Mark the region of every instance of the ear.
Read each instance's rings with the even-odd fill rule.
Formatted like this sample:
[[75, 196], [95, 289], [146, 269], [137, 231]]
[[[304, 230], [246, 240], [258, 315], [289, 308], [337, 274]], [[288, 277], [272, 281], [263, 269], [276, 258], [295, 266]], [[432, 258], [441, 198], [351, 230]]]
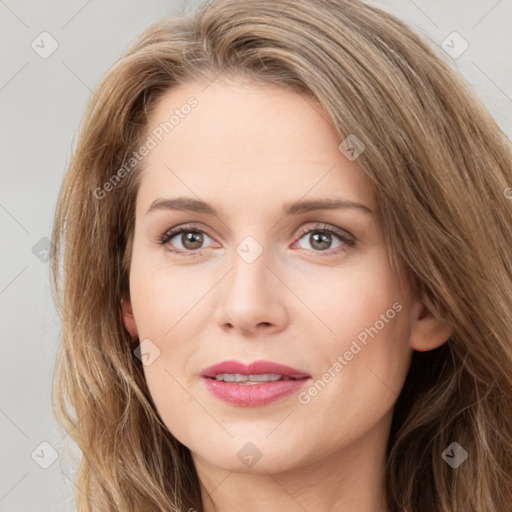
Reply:
[[445, 322], [441, 320], [433, 313], [434, 308], [427, 299], [422, 302], [415, 302], [412, 308], [412, 320], [410, 340], [411, 348], [417, 351], [429, 351], [437, 348], [446, 342], [453, 333], [452, 327]]
[[122, 300], [123, 318], [124, 324], [127, 330], [131, 334], [132, 339], [137, 339], [138, 333], [135, 321], [131, 304], [130, 299], [126, 297]]

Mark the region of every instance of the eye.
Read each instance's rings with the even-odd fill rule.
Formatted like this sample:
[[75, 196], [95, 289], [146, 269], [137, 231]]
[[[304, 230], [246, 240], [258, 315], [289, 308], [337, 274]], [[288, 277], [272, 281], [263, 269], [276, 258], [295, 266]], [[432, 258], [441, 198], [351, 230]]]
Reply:
[[[324, 224], [325, 225], [319, 225], [301, 232], [300, 240], [305, 239], [311, 247], [311, 249], [305, 248], [317, 252], [326, 252], [326, 254], [330, 254], [334, 252], [340, 252], [337, 250], [340, 246], [342, 251], [354, 246], [356, 243], [355, 238], [347, 233], [335, 228], [330, 227]], [[333, 248], [333, 237], [339, 240], [338, 245]]]
[[[159, 241], [163, 245], [167, 245], [169, 251], [180, 255], [191, 256], [200, 254], [199, 250], [203, 248], [202, 246], [206, 238], [210, 238], [204, 231], [193, 225], [184, 225], [172, 229], [163, 234]], [[172, 239], [176, 239], [178, 245], [177, 249], [171, 243]], [[198, 251], [195, 255], [193, 251]]]

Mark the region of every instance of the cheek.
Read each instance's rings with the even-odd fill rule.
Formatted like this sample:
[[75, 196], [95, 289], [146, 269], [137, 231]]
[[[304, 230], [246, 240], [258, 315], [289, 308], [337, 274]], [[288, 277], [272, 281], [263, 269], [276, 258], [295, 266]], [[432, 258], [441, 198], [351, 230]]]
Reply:
[[311, 325], [323, 326], [325, 334], [322, 338], [329, 343], [333, 341], [343, 343], [360, 335], [363, 340], [367, 329], [372, 330], [376, 323], [379, 332], [399, 315], [398, 309], [403, 309], [405, 298], [390, 267], [385, 253], [381, 245], [360, 256], [356, 254], [338, 267], [318, 268], [313, 279], [309, 275], [307, 280], [297, 281], [294, 290], [298, 296], [303, 297], [311, 313]]
[[410, 329], [408, 296], [403, 294], [385, 257], [375, 253], [375, 257], [369, 257], [364, 265], [340, 269], [338, 275], [331, 273], [330, 279], [316, 281], [315, 293], [309, 293], [311, 310], [315, 312], [323, 325], [318, 331], [324, 333], [315, 340], [316, 382], [299, 397], [299, 402], [313, 415], [323, 420], [318, 422], [334, 433], [340, 426], [340, 421], [347, 425], [363, 429], [385, 415], [392, 407], [400, 392], [408, 370], [412, 352], [409, 345]]
[[[191, 354], [197, 353], [200, 327], [196, 317], [201, 309], [201, 303], [192, 308], [205, 292], [201, 283], [191, 282], [190, 275], [186, 278], [184, 273], [170, 272], [169, 268], [162, 268], [162, 261], [146, 264], [151, 258], [134, 248], [130, 277], [130, 294], [140, 340], [150, 354], [150, 363], [143, 366], [146, 382], [155, 405], [168, 427], [186, 425], [185, 412], [189, 413], [194, 400], [187, 391], [188, 385], [185, 376], [193, 372]], [[176, 409], [182, 412], [175, 415]]]
[[181, 329], [187, 322], [186, 315], [192, 304], [195, 294], [199, 294], [198, 284], [192, 282], [189, 274], [187, 279], [184, 274], [172, 269], [165, 265], [165, 259], [155, 257], [162, 249], [153, 248], [144, 252], [144, 248], [135, 245], [132, 259], [130, 275], [130, 295], [140, 339], [144, 337], [162, 340], [172, 335], [172, 331], [178, 324]]

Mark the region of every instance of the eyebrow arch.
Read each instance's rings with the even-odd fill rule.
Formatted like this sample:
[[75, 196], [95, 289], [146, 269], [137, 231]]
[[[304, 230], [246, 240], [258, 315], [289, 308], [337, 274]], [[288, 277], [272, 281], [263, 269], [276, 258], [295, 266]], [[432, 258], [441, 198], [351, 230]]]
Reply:
[[[327, 199], [309, 200], [290, 203], [285, 204], [282, 211], [282, 215], [297, 215], [313, 211], [323, 210], [344, 209], [356, 209], [373, 216], [373, 212], [370, 208], [363, 204], [342, 198], [337, 199]], [[198, 199], [183, 197], [177, 198], [159, 198], [152, 202], [146, 214], [159, 210], [170, 210], [187, 211], [218, 216], [218, 211], [210, 204]]]

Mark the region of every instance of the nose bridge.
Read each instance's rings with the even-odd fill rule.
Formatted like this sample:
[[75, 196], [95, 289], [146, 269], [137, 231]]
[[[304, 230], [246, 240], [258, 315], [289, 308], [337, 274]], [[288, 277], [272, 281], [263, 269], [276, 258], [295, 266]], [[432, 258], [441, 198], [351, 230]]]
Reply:
[[242, 308], [245, 302], [247, 307], [252, 303], [256, 304], [256, 302], [263, 299], [270, 294], [269, 285], [269, 277], [270, 271], [268, 267], [272, 264], [271, 252], [269, 248], [260, 243], [252, 236], [246, 236], [235, 248], [232, 258], [232, 269], [227, 293], [235, 297]]
[[282, 290], [278, 280], [270, 269], [275, 265], [272, 250], [266, 247], [252, 236], [246, 236], [234, 249], [230, 262], [230, 271], [226, 278], [222, 291], [222, 295], [219, 305], [219, 318], [222, 323], [226, 323], [245, 332], [249, 332], [261, 325], [271, 326], [275, 329], [283, 326], [286, 315], [282, 294]]
[[233, 279], [237, 286], [246, 287], [250, 289], [251, 293], [256, 293], [264, 290], [268, 280], [267, 275], [269, 271], [268, 267], [270, 263], [269, 250], [263, 250], [258, 254], [259, 251], [251, 243], [243, 242], [236, 250], [236, 255], [233, 259]]

